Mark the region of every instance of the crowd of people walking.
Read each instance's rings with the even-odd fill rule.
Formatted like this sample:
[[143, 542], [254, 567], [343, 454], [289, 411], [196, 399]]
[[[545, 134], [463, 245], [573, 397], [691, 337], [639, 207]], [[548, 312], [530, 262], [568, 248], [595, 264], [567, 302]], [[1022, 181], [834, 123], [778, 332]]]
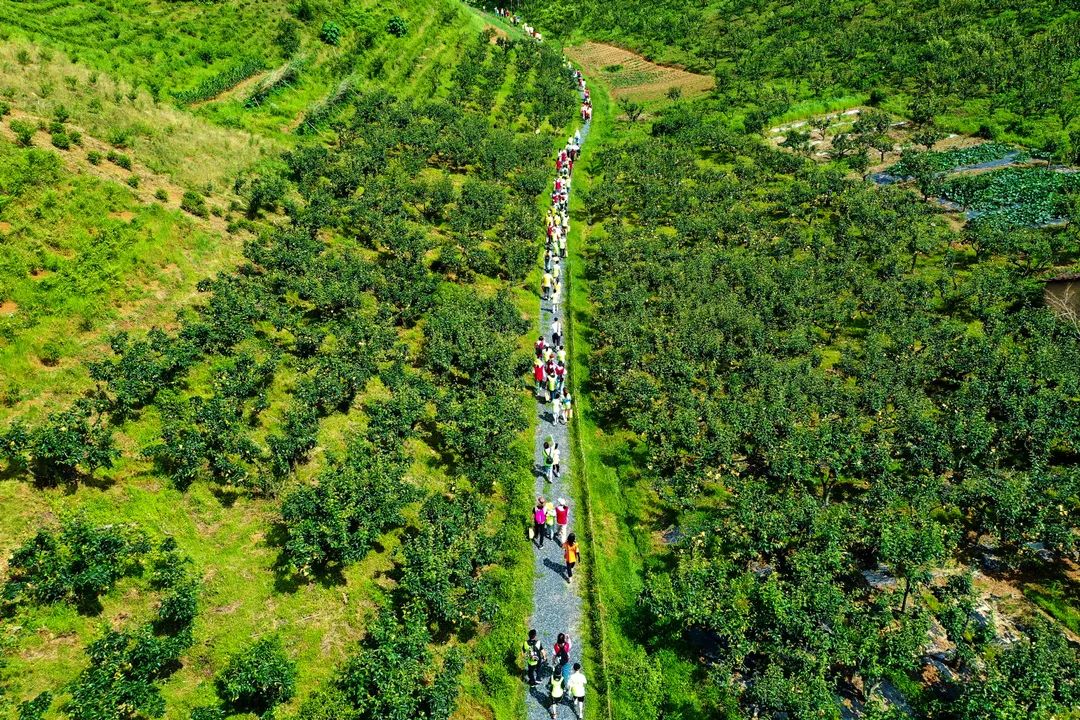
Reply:
[[[570, 390], [565, 330], [561, 317], [570, 225], [569, 202], [573, 169], [581, 153], [582, 131], [578, 129], [556, 156], [550, 207], [546, 216], [546, 238], [540, 284], [541, 312], [548, 311], [551, 317], [547, 335], [542, 332], [536, 340], [533, 373], [540, 417], [554, 428], [569, 424], [573, 418], [574, 403]], [[568, 628], [554, 635], [549, 653], [543, 639], [534, 627], [521, 646], [527, 682], [534, 688], [545, 685], [546, 695], [540, 695], [552, 719], [557, 719], [559, 707], [569, 704], [578, 718], [583, 718], [587, 679], [581, 664], [571, 660], [572, 641]], [[561, 546], [563, 560], [561, 572], [568, 586], [573, 583], [574, 571], [582, 558], [576, 535], [572, 530], [571, 507], [565, 496], [552, 501], [545, 492], [537, 497], [530, 525], [530, 534], [539, 552], [548, 540]], [[551, 487], [563, 475], [563, 449], [552, 434], [543, 439], [540, 455], [543, 481], [538, 483]], [[581, 116], [587, 130], [592, 110], [587, 87], [580, 71], [573, 70], [574, 81], [582, 97]], [[557, 567], [556, 563], [545, 559], [545, 567]]]

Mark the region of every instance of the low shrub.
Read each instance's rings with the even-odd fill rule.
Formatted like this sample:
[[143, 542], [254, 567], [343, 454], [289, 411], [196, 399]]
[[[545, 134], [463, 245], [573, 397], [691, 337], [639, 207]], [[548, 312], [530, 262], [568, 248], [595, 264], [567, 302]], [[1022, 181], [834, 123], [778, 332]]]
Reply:
[[389, 34], [399, 38], [402, 37], [408, 33], [408, 25], [406, 21], [398, 15], [394, 15], [389, 20], [386, 27], [386, 32]]
[[209, 210], [205, 202], [204, 198], [192, 190], [186, 190], [182, 197], [180, 205], [181, 209], [191, 214], [204, 218], [209, 217]]
[[110, 150], [106, 156], [109, 161], [118, 166], [126, 170], [132, 170], [132, 162], [129, 156], [112, 150]]
[[25, 121], [19, 120], [13, 120], [9, 122], [9, 127], [16, 137], [17, 143], [25, 147], [32, 145], [33, 136], [36, 131], [35, 126]]
[[325, 43], [332, 46], [338, 46], [340, 42], [343, 33], [341, 27], [336, 23], [332, 21], [325, 21], [320, 31], [320, 39]]
[[219, 693], [224, 701], [239, 711], [252, 711], [260, 714], [272, 708], [279, 703], [290, 700], [295, 693], [296, 669], [295, 663], [285, 653], [278, 638], [272, 637], [262, 639], [231, 659], [218, 681]]

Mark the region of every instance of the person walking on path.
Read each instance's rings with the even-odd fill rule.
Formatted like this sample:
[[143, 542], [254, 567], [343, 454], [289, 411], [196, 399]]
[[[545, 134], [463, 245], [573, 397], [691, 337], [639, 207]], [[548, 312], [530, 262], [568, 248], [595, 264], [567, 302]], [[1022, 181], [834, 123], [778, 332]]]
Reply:
[[566, 499], [560, 497], [555, 508], [556, 523], [558, 530], [558, 541], [561, 546], [565, 544], [567, 539], [567, 533], [569, 521], [569, 507]]
[[[554, 673], [557, 664], [559, 673], [563, 675], [562, 670], [570, 665], [570, 659], [569, 655], [571, 648], [571, 643], [570, 639], [566, 633], [559, 633], [553, 648], [553, 655], [552, 660]], [[564, 674], [569, 677], [569, 671]]]
[[522, 650], [525, 662], [527, 679], [531, 686], [536, 686], [540, 683], [541, 669], [541, 663], [546, 660], [546, 653], [535, 629], [531, 629], [528, 634], [528, 638], [523, 644]]
[[567, 581], [568, 585], [572, 580], [574, 567], [576, 566], [580, 557], [580, 552], [576, 540], [576, 534], [570, 533], [563, 545], [565, 565], [566, 564]]
[[555, 477], [560, 477], [561, 473], [560, 462], [560, 451], [558, 443], [555, 441], [552, 451], [553, 473]]
[[561, 422], [568, 425], [572, 418], [573, 410], [572, 400], [570, 394], [567, 390], [563, 395], [561, 399], [562, 403]]
[[555, 460], [555, 453], [552, 445], [552, 441], [544, 441], [543, 450], [543, 457], [545, 477], [548, 483], [553, 482], [553, 471]]
[[555, 505], [551, 500], [546, 501], [544, 506], [546, 522], [545, 531], [547, 538], [554, 541], [556, 536], [555, 531], [555, 526], [556, 516], [555, 518], [556, 509]]
[[583, 718], [584, 700], [585, 702], [587, 679], [582, 671], [580, 663], [575, 663], [573, 667], [573, 672], [570, 676], [568, 684], [568, 688], [571, 694], [575, 713], [578, 718]]
[[563, 699], [565, 694], [565, 679], [562, 675], [553, 673], [549, 681], [549, 710], [552, 720], [557, 720], [557, 710]]
[[534, 377], [536, 384], [536, 394], [538, 398], [542, 397], [544, 388], [546, 383], [546, 376], [545, 367], [541, 359], [538, 357], [534, 363]]
[[553, 425], [558, 423], [561, 412], [561, 391], [556, 387], [553, 391], [551, 397], [551, 403], [550, 420]]
[[552, 287], [554, 280], [552, 274], [546, 271], [543, 275], [541, 284], [542, 286], [543, 299], [548, 300], [551, 296]]
[[537, 498], [537, 503], [533, 513], [534, 529], [534, 534], [538, 549], [542, 549], [544, 545], [544, 538], [547, 520], [546, 515], [544, 498], [542, 496]]
[[558, 317], [554, 317], [551, 326], [552, 344], [557, 347], [562, 344], [562, 324]]

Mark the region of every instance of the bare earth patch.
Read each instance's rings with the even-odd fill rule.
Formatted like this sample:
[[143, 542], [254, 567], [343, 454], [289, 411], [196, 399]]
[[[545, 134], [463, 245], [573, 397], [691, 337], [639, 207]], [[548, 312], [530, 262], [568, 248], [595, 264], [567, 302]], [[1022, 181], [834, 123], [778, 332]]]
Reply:
[[13, 315], [18, 309], [18, 305], [13, 301], [11, 299], [0, 302], [0, 316], [6, 316]]
[[603, 43], [587, 42], [565, 49], [566, 56], [581, 66], [586, 75], [598, 77], [611, 88], [611, 94], [616, 98], [629, 98], [644, 100], [661, 98], [672, 88], [677, 88], [686, 96], [707, 92], [714, 87], [715, 82], [712, 77], [689, 72], [681, 68], [658, 65], [628, 50]]

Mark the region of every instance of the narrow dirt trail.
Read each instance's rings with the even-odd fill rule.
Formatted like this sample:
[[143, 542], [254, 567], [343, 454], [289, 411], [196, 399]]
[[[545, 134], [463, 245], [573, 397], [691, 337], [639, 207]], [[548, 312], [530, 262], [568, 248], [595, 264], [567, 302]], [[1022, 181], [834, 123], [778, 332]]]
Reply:
[[[583, 605], [582, 598], [582, 578], [578, 569], [568, 583], [563, 551], [556, 531], [555, 539], [544, 539], [542, 547], [535, 547], [535, 575], [533, 593], [533, 614], [528, 628], [535, 629], [548, 655], [540, 684], [530, 688], [526, 703], [528, 720], [544, 720], [551, 717], [548, 679], [551, 675], [552, 648], [559, 633], [566, 633], [572, 640], [570, 664], [581, 662]], [[556, 503], [561, 497], [570, 507], [568, 533], [575, 532], [577, 507], [573, 483], [574, 472], [570, 442], [569, 425], [557, 422], [551, 404], [540, 399], [536, 402], [539, 416], [535, 437], [535, 494]], [[564, 318], [567, 301], [565, 291], [557, 304], [541, 299], [539, 332], [550, 344], [552, 337], [552, 324], [555, 318]], [[545, 470], [543, 444], [549, 440], [557, 444], [560, 452], [561, 473], [548, 482]], [[570, 719], [573, 715], [568, 692], [557, 709], [559, 717]], [[563, 289], [567, 287], [565, 279], [569, 275], [568, 259], [564, 259], [561, 269]], [[580, 128], [581, 146], [585, 144], [590, 127], [588, 121]], [[581, 562], [588, 562], [590, 555], [582, 537], [578, 541], [584, 556]], [[567, 364], [567, 375], [575, 370]], [[589, 668], [584, 668], [587, 677]]]

